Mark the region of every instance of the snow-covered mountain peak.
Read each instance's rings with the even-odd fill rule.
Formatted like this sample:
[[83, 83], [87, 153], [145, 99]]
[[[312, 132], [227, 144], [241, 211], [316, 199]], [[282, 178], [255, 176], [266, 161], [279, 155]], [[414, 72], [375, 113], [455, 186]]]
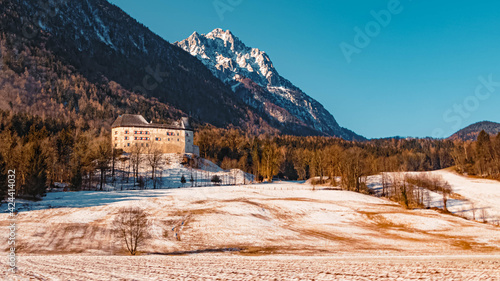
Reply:
[[[322, 134], [339, 136], [348, 139], [352, 139], [354, 134], [339, 127], [332, 115], [318, 102], [307, 95], [278, 73], [268, 55], [263, 51], [257, 48], [253, 48], [246, 45], [230, 31], [217, 28], [206, 34], [200, 34], [195, 32], [187, 38], [175, 44], [199, 59], [218, 79], [231, 86], [234, 92], [242, 96], [243, 101], [260, 111], [264, 111], [272, 119], [276, 120], [284, 126], [294, 126], [296, 131], [303, 127]], [[248, 97], [248, 91], [253, 93]]]
[[213, 38], [211, 39], [217, 38], [221, 39], [225, 41], [229, 40], [234, 39], [234, 37], [230, 30], [228, 30], [224, 31], [224, 30], [220, 28], [217, 28], [212, 31], [206, 34], [207, 39], [208, 38]]
[[180, 47], [199, 59], [212, 70], [217, 77], [226, 82], [233, 80], [235, 75], [238, 74], [250, 78], [262, 87], [273, 86], [279, 86], [279, 79], [274, 79], [278, 74], [266, 53], [256, 48], [252, 48], [247, 46], [229, 30], [225, 31], [219, 28], [217, 28], [206, 34], [200, 34], [195, 32], [186, 39], [176, 43]]

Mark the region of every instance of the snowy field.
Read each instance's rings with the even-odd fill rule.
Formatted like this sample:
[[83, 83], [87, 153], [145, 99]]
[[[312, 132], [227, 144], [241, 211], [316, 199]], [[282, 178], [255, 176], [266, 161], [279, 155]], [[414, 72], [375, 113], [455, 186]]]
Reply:
[[[494, 224], [500, 224], [500, 182], [494, 180], [480, 179], [462, 176], [447, 170], [440, 170], [429, 172], [410, 172], [407, 174], [412, 174], [427, 173], [431, 175], [439, 175], [451, 185], [453, 194], [455, 192], [457, 198], [449, 198], [447, 205], [448, 210], [453, 213], [470, 219], [474, 219], [481, 222], [485, 221]], [[429, 207], [433, 207], [442, 208], [443, 204], [442, 199], [442, 195], [434, 192], [429, 192], [430, 198]], [[369, 176], [367, 182], [370, 187], [378, 192], [381, 192], [381, 175]], [[391, 175], [394, 173], [387, 173]]]
[[[369, 280], [389, 278], [436, 280], [446, 279], [477, 280], [496, 280], [500, 271], [500, 227], [424, 209], [408, 210], [387, 199], [296, 182], [276, 182], [265, 184], [172, 188], [166, 189], [59, 192], [51, 192], [40, 202], [26, 202], [17, 218], [18, 230], [19, 272], [14, 280], [149, 280], [191, 279], [220, 279], [235, 280], [262, 279]], [[111, 222], [123, 206], [140, 206], [149, 213], [148, 231], [151, 237], [139, 250], [141, 255], [134, 257], [128, 256], [121, 241], [114, 237]], [[474, 202], [477, 208], [487, 208], [490, 214], [496, 214], [499, 183], [460, 177], [448, 172], [436, 171], [452, 183], [453, 191], [467, 198], [453, 203], [453, 208], [460, 210], [460, 204]], [[7, 214], [2, 213], [0, 223], [3, 230], [8, 228]], [[378, 179], [372, 176], [370, 185], [376, 189]], [[8, 231], [0, 232], [0, 239], [7, 241]], [[186, 171], [180, 166], [176, 175]], [[4, 280], [11, 280], [6, 275], [3, 265]], [[436, 197], [433, 204], [439, 204], [440, 198]]]
[[[221, 179], [221, 185], [238, 184], [245, 184], [253, 181], [253, 175], [244, 172], [238, 169], [224, 170], [212, 162], [202, 158], [198, 158], [199, 162], [199, 169], [194, 169], [188, 168], [181, 164], [183, 158], [181, 154], [163, 154], [158, 169], [157, 167], [158, 186], [162, 188], [174, 188], [190, 186], [212, 186], [211, 178], [216, 175]], [[119, 160], [116, 165], [116, 182], [108, 184], [106, 184], [105, 190], [112, 190], [135, 189], [131, 177], [127, 183], [122, 180], [124, 172], [129, 172], [130, 178], [132, 175], [132, 170], [128, 166], [128, 162], [121, 163]], [[139, 169], [139, 175], [144, 178], [147, 190], [153, 188], [153, 184], [151, 180], [151, 168], [148, 164], [147, 156], [143, 156]], [[183, 175], [187, 182], [184, 184], [180, 183]], [[191, 183], [191, 177], [193, 180]]]
[[[123, 247], [112, 235], [111, 222], [122, 206], [139, 206], [146, 209], [150, 216], [149, 231], [153, 238], [141, 249], [146, 253], [168, 254], [173, 252], [214, 251], [233, 249], [243, 253], [272, 254], [323, 254], [343, 252], [380, 253], [416, 253], [495, 252], [500, 250], [500, 228], [447, 215], [431, 210], [407, 210], [388, 200], [352, 192], [336, 190], [313, 190], [309, 185], [285, 182], [281, 183], [236, 186], [181, 188], [161, 190], [135, 190], [100, 192], [68, 192], [50, 193], [42, 202], [59, 208], [44, 208], [44, 204], [38, 205], [39, 210], [20, 212], [18, 218], [18, 234], [22, 252], [29, 254], [78, 254], [109, 255], [124, 254]], [[2, 226], [7, 226], [7, 214], [2, 214]]]
[[140, 256], [136, 257], [110, 256], [89, 257], [85, 256], [25, 256], [19, 263], [21, 269], [16, 276], [2, 274], [3, 280], [83, 280], [87, 281], [110, 280], [470, 280], [500, 280], [500, 257], [482, 256], [406, 256], [385, 257], [371, 256], [347, 257], [254, 256], [221, 255], [190, 255], [186, 256]]

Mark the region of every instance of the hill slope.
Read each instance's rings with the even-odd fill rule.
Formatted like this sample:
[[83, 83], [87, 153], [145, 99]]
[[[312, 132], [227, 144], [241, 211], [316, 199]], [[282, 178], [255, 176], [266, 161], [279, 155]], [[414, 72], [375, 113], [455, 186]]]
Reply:
[[481, 121], [483, 122], [478, 122], [468, 126], [458, 131], [449, 137], [448, 139], [454, 140], [458, 139], [463, 140], [476, 140], [479, 134], [483, 129], [487, 133], [491, 135], [497, 135], [500, 131], [500, 123], [493, 122], [487, 121]]
[[[243, 253], [269, 254], [374, 253], [429, 254], [459, 253], [465, 250], [476, 253], [500, 251], [499, 237], [500, 229], [494, 226], [471, 221], [430, 210], [407, 210], [397, 204], [387, 200], [354, 192], [335, 190], [316, 190], [311, 185], [292, 183], [267, 184], [146, 190], [59, 192], [50, 193], [40, 202], [32, 204], [50, 206], [36, 211], [20, 212], [16, 222], [22, 226], [18, 234], [23, 254], [76, 254], [112, 255], [124, 253], [122, 245], [113, 236], [112, 221], [121, 207], [138, 206], [145, 208], [150, 215], [148, 230], [151, 238], [141, 250], [147, 253], [169, 253], [177, 251], [194, 251], [234, 249]], [[8, 214], [0, 214], [5, 227]], [[82, 202], [89, 207], [81, 207]]]

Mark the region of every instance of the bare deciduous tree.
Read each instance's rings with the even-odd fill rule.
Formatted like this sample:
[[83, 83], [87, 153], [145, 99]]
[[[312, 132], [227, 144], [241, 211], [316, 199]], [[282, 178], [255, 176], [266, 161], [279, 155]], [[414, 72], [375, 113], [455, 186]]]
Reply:
[[448, 212], [447, 205], [448, 198], [451, 193], [451, 186], [447, 183], [446, 183], [442, 186], [441, 190], [443, 198], [443, 210], [447, 212]]
[[273, 176], [277, 174], [280, 165], [282, 160], [282, 154], [278, 147], [276, 143], [268, 141], [264, 146], [262, 153], [262, 165], [264, 169], [267, 181], [272, 182]]
[[114, 229], [116, 234], [125, 244], [128, 251], [133, 255], [137, 255], [137, 248], [148, 238], [147, 231], [147, 226], [148, 220], [147, 213], [143, 209], [136, 207], [125, 207], [120, 209], [118, 214], [113, 222]]
[[484, 207], [480, 209], [480, 216], [481, 220], [483, 223], [487, 223], [487, 216], [488, 218], [487, 212], [485, 207]]
[[[405, 179], [405, 181], [419, 189], [423, 188], [424, 189], [442, 194], [443, 211], [448, 212], [447, 206], [447, 202], [449, 197], [452, 193], [452, 189], [450, 184], [439, 175], [434, 175], [426, 173], [422, 173], [415, 176], [408, 175]], [[417, 203], [421, 204], [418, 199]]]
[[472, 220], [476, 220], [476, 207], [474, 202], [471, 202], [470, 206], [472, 214]]
[[130, 160], [132, 164], [133, 171], [134, 177], [134, 187], [136, 183], [138, 178], [139, 169], [142, 159], [143, 147], [137, 144], [135, 144], [132, 148], [131, 153]]
[[383, 172], [382, 174], [381, 172], [381, 176], [382, 192], [382, 196], [384, 197], [388, 195], [389, 181], [387, 173]]
[[100, 172], [100, 190], [103, 191], [103, 185], [105, 181], [105, 177], [106, 171], [110, 168], [109, 166], [112, 155], [111, 143], [108, 137], [101, 137], [95, 144], [94, 152], [94, 156], [96, 163], [96, 167]]
[[146, 157], [149, 164], [152, 170], [151, 177], [151, 178], [153, 182], [153, 188], [156, 189], [157, 180], [156, 179], [156, 172], [157, 168], [161, 165], [163, 157], [162, 152], [158, 146], [155, 143], [151, 142], [148, 147]]
[[308, 155], [307, 150], [301, 149], [296, 149], [293, 155], [293, 158], [294, 168], [297, 172], [298, 176], [298, 179], [301, 180], [307, 179], [308, 174], [308, 170], [310, 159]]

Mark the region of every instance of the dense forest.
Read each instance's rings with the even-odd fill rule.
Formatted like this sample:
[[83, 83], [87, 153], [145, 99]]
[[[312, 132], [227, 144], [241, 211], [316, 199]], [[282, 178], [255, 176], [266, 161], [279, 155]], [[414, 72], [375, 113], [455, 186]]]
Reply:
[[[482, 130], [477, 141], [422, 139], [378, 139], [367, 141], [347, 141], [339, 138], [312, 136], [307, 137], [286, 135], [252, 134], [236, 128], [223, 129], [210, 126], [203, 126], [196, 129], [195, 142], [200, 148], [200, 156], [210, 160], [225, 169], [236, 168], [254, 174], [258, 181], [271, 181], [277, 178], [291, 180], [300, 180], [316, 177], [319, 183], [336, 185], [348, 190], [362, 192], [367, 191], [366, 184], [367, 176], [389, 171], [426, 171], [440, 169], [454, 166], [457, 172], [487, 178], [500, 179], [500, 134], [492, 137]], [[96, 127], [86, 122], [79, 122], [72, 119], [56, 119], [6, 111], [0, 111], [0, 181], [4, 181], [7, 169], [16, 169], [18, 196], [37, 200], [43, 196], [47, 187], [53, 187], [55, 183], [66, 183], [70, 189], [75, 190], [102, 188], [102, 184], [114, 177], [116, 161], [123, 158], [120, 151], [112, 151], [110, 141], [109, 130], [102, 127]], [[133, 181], [141, 184], [136, 171]], [[6, 185], [2, 185], [2, 199], [6, 193]], [[131, 160], [134, 155], [125, 155]]]
[[341, 185], [349, 189], [359, 190], [363, 185], [366, 176], [389, 171], [428, 171], [446, 168], [454, 166], [459, 173], [497, 179], [500, 179], [500, 134], [493, 137], [482, 131], [479, 136], [477, 141], [445, 140], [427, 138], [423, 139], [410, 138], [406, 139], [377, 139], [363, 142], [349, 141], [337, 138], [315, 136], [305, 137], [294, 136], [266, 135], [254, 136], [243, 132], [237, 129], [206, 128], [200, 129], [195, 136], [195, 143], [200, 146], [201, 157], [209, 159], [225, 168], [235, 167], [254, 174], [257, 178], [271, 180], [275, 176], [288, 180], [307, 179], [311, 177], [330, 178], [341, 175], [342, 179]]

